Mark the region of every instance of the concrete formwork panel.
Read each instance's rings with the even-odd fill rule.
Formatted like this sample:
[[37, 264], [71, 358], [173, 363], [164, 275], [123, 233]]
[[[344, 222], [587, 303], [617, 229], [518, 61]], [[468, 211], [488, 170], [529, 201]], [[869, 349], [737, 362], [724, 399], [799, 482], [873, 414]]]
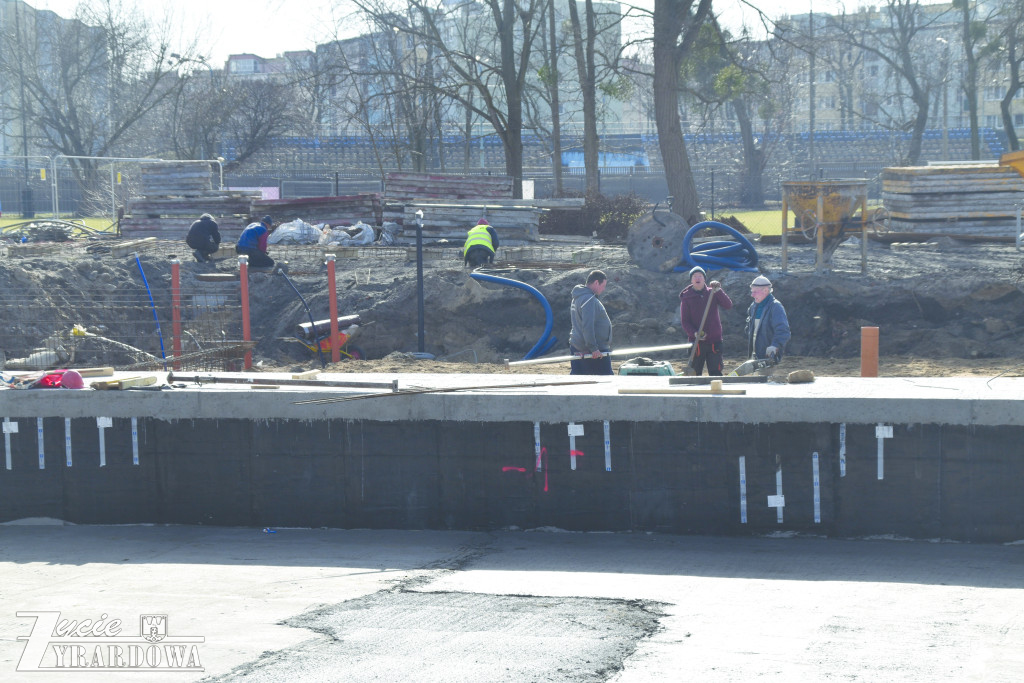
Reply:
[[[222, 525], [475, 530], [513, 527], [713, 534], [795, 532], [842, 536], [887, 535], [972, 541], [1004, 541], [1024, 538], [1024, 455], [1024, 413], [1015, 402], [921, 398], [880, 425], [876, 402], [868, 399], [860, 409], [849, 396], [798, 398], [750, 397], [620, 399], [596, 395], [475, 396], [470, 394], [391, 398], [316, 408], [306, 420], [295, 417], [310, 392], [253, 393], [202, 389], [202, 393], [53, 392], [51, 401], [12, 402], [28, 392], [0, 392], [0, 412], [16, 413], [17, 431], [8, 430], [11, 469], [0, 469], [0, 521], [26, 517], [52, 517], [79, 523], [168, 523]], [[43, 417], [44, 470], [39, 468], [37, 417]], [[113, 415], [108, 428], [97, 427], [97, 412]], [[931, 413], [937, 421], [900, 420]], [[74, 464], [65, 463], [69, 434]], [[829, 414], [845, 416], [847, 423], [824, 419]], [[1008, 424], [990, 424], [1000, 415]]]

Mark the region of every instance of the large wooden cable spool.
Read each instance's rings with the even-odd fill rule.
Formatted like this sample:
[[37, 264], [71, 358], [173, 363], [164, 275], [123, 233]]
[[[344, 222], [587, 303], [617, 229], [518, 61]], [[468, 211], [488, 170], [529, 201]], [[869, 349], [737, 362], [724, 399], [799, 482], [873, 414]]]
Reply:
[[669, 211], [662, 210], [646, 214], [633, 223], [628, 231], [627, 248], [633, 262], [642, 268], [656, 272], [669, 272], [681, 261], [683, 240], [690, 226], [682, 217]]

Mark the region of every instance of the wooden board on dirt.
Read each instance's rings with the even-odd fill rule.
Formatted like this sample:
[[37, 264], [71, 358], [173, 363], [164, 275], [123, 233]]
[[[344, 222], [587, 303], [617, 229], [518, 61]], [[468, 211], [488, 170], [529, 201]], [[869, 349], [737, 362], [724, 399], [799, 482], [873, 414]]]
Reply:
[[149, 386], [157, 383], [158, 379], [155, 375], [148, 375], [146, 376], [140, 376], [110, 380], [93, 381], [90, 385], [95, 389], [102, 390], [124, 390], [132, 387]]

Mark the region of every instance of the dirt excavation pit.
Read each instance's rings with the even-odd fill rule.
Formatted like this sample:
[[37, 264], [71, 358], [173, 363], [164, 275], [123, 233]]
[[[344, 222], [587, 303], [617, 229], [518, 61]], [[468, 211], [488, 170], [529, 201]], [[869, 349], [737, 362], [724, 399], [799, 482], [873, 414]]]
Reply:
[[[880, 327], [881, 374], [887, 376], [1020, 374], [1022, 360], [1019, 338], [1024, 329], [1024, 294], [1020, 285], [1022, 257], [1013, 244], [968, 244], [945, 238], [911, 247], [869, 242], [867, 275], [860, 275], [860, 244], [851, 238], [837, 249], [831, 274], [815, 275], [813, 246], [789, 246], [788, 273], [782, 275], [780, 247], [758, 246], [759, 268], [773, 281], [776, 296], [787, 308], [793, 334], [780, 372], [806, 368], [820, 375], [859, 375], [860, 329], [865, 326]], [[520, 360], [542, 337], [546, 315], [540, 301], [521, 289], [472, 279], [455, 251], [424, 264], [425, 351], [437, 360], [425, 360], [419, 355], [416, 262], [364, 249], [358, 258], [337, 260], [338, 314], [359, 314], [363, 324], [354, 340], [369, 360], [341, 362], [328, 368], [333, 372], [505, 372], [504, 359]], [[50, 253], [0, 260], [0, 314], [3, 318], [0, 347], [10, 359], [44, 346], [57, 329], [70, 330], [76, 323], [159, 358], [161, 341], [138, 266], [144, 271], [159, 317], [166, 354], [170, 352], [171, 253], [187, 253], [178, 242], [143, 250], [138, 259], [91, 253], [76, 245], [55, 245]], [[679, 325], [678, 294], [688, 282], [686, 273], [654, 273], [631, 264], [625, 246], [610, 245], [575, 266], [569, 259], [508, 265], [485, 272], [534, 286], [549, 302], [553, 315], [552, 336], [558, 338], [548, 355], [567, 353], [569, 290], [596, 267], [607, 272], [611, 283], [602, 298], [614, 324], [614, 348], [657, 346], [685, 342]], [[298, 324], [309, 320], [302, 302], [283, 276], [253, 272], [249, 283], [255, 370], [299, 370], [320, 368], [316, 354], [292, 338]], [[236, 260], [228, 258], [212, 265], [181, 260], [182, 298], [223, 304], [220, 314], [202, 334], [227, 339], [241, 336]], [[327, 271], [318, 249], [298, 247], [270, 254], [289, 263], [289, 275], [316, 319], [328, 318]], [[745, 358], [743, 331], [752, 272], [710, 271], [734, 302], [734, 309], [722, 312], [726, 368], [734, 367]], [[138, 361], [106, 345], [68, 364], [98, 363], [122, 366]], [[568, 373], [567, 364], [518, 367], [516, 373]], [[681, 373], [684, 351], [654, 356], [672, 361]], [[201, 282], [217, 272], [226, 282]], [[184, 334], [199, 336], [186, 318]]]

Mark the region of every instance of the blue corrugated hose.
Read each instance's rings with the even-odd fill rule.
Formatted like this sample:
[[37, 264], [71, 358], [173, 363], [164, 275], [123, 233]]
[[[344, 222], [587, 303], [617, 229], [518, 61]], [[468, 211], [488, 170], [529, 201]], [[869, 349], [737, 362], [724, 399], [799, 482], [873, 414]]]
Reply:
[[[757, 271], [758, 255], [752, 243], [741, 233], [728, 225], [715, 221], [705, 221], [692, 226], [685, 235], [682, 247], [682, 264], [674, 268], [674, 272], [685, 272], [696, 266], [717, 270], [725, 268], [738, 271]], [[703, 243], [691, 249], [692, 241], [695, 235], [701, 230], [709, 227], [718, 228], [731, 234], [736, 241], [723, 240]]]
[[540, 291], [530, 285], [514, 280], [475, 272], [470, 274], [472, 278], [481, 281], [494, 283], [518, 288], [528, 292], [540, 301], [544, 309], [546, 317], [546, 324], [542, 336], [530, 351], [524, 356], [523, 360], [530, 360], [549, 351], [557, 341], [557, 338], [549, 338], [553, 327], [553, 313], [549, 303]]

